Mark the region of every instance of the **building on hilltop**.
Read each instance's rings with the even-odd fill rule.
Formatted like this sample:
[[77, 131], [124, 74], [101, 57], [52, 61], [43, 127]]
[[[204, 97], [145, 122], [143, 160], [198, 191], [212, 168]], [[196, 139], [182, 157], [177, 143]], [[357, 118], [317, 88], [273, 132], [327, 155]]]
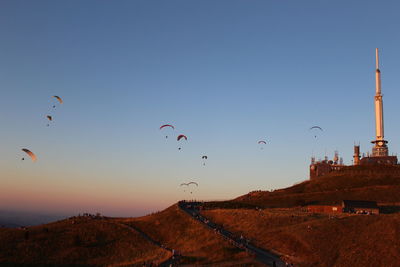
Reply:
[[313, 156], [311, 160], [310, 171], [310, 179], [314, 179], [318, 177], [326, 175], [326, 174], [340, 170], [345, 166], [343, 163], [343, 159], [339, 157], [338, 151], [335, 151], [335, 154], [333, 160], [329, 160], [327, 156], [325, 156], [324, 160], [315, 161], [315, 159]]
[[343, 213], [343, 209], [341, 205], [308, 205], [307, 207], [307, 211], [309, 212], [316, 213]]
[[366, 214], [379, 214], [379, 208], [376, 201], [370, 201], [350, 200], [343, 200], [341, 205], [311, 205], [307, 206], [307, 211], [314, 213], [345, 213]]
[[[397, 165], [398, 161], [397, 156], [393, 155], [389, 156], [388, 141], [384, 139], [384, 131], [383, 108], [383, 96], [381, 92], [381, 73], [379, 67], [379, 57], [378, 48], [376, 48], [376, 67], [375, 76], [376, 80], [375, 87], [376, 88], [374, 100], [375, 106], [375, 133], [376, 135], [375, 140], [371, 141], [374, 145], [372, 149], [372, 153], [365, 156], [361, 157], [360, 152], [360, 145], [354, 145], [353, 164], [354, 166], [359, 165]], [[316, 161], [312, 156], [310, 168], [310, 179], [314, 179], [342, 169], [346, 166], [342, 164], [335, 164], [335, 160], [328, 160], [326, 156], [324, 160]]]

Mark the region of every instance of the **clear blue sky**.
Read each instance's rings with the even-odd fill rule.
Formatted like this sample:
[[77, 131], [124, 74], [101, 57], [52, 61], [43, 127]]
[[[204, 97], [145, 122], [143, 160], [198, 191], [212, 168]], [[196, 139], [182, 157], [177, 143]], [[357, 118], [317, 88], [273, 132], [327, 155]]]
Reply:
[[[399, 14], [400, 4], [396, 1], [228, 1], [4, 1], [0, 1], [0, 148], [0, 208], [71, 214], [87, 211], [115, 215], [134, 216], [167, 207], [178, 200], [189, 196], [178, 187], [180, 183], [192, 180], [200, 184], [193, 196], [202, 199], [229, 199], [257, 189], [266, 190], [285, 187], [308, 178], [308, 167], [311, 154], [321, 158], [337, 149], [347, 164], [351, 164], [353, 142], [360, 142], [362, 152], [370, 151], [374, 133], [374, 118], [373, 111], [375, 47], [381, 48], [382, 91], [384, 95], [385, 131], [391, 153], [400, 151], [398, 115], [400, 56]], [[163, 123], [175, 124], [176, 130], [167, 141], [158, 128]], [[23, 146], [37, 153], [38, 162], [21, 161]], [[174, 137], [181, 133], [186, 134], [189, 139], [180, 152]], [[308, 128], [319, 124], [324, 130], [316, 140]], [[65, 102], [52, 111], [53, 95], [60, 95]], [[52, 113], [55, 122], [47, 128], [45, 115]], [[262, 151], [257, 143], [261, 138], [269, 141]], [[201, 155], [208, 155], [207, 166], [202, 166]]]

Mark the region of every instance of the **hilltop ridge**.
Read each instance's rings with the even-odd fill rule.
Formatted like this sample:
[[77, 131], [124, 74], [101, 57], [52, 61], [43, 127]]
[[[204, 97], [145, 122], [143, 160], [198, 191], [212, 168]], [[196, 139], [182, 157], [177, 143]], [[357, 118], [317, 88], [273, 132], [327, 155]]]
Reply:
[[232, 202], [262, 207], [279, 208], [310, 205], [311, 204], [338, 204], [345, 199], [363, 200], [376, 201], [380, 203], [396, 203], [400, 202], [400, 178], [399, 167], [395, 166], [352, 166], [340, 172], [332, 173], [314, 180], [308, 180], [294, 185], [287, 188], [270, 191], [254, 191], [234, 199]]

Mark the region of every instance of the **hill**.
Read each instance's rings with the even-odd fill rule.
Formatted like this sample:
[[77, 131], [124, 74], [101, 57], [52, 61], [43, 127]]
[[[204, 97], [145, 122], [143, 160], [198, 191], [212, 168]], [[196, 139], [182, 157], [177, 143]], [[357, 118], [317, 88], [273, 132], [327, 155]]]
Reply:
[[[289, 207], [302, 206], [312, 204], [338, 204], [345, 199], [376, 201], [382, 203], [395, 203], [400, 202], [400, 175], [398, 172], [399, 167], [383, 166], [352, 166], [340, 172], [335, 173], [313, 180], [309, 180], [284, 189], [276, 190], [272, 192], [266, 191], [255, 191], [237, 198], [231, 201], [230, 205], [235, 206], [239, 205], [251, 207]], [[228, 203], [210, 203], [208, 207], [227, 207]]]
[[296, 266], [305, 267], [311, 266], [320, 267], [350, 266], [355, 267], [378, 266], [398, 266], [400, 259], [400, 214], [372, 216], [360, 215], [342, 215], [333, 217], [322, 214], [312, 214], [293, 209], [248, 210], [244, 209], [217, 209], [202, 211], [203, 215], [232, 232], [245, 236], [258, 246], [281, 255], [288, 261], [296, 264]]
[[[396, 266], [400, 260], [400, 243], [396, 240], [400, 239], [400, 213], [394, 213], [399, 211], [400, 197], [400, 175], [398, 166], [353, 166], [317, 179], [305, 181], [290, 187], [271, 192], [267, 191], [254, 191], [230, 201], [204, 203], [203, 215], [228, 230], [251, 239], [256, 245], [267, 250], [273, 251], [300, 266], [364, 266]], [[314, 214], [306, 212], [302, 206], [313, 204], [339, 204], [344, 199], [377, 201], [381, 205], [380, 210], [391, 214], [382, 214], [378, 216], [354, 216], [346, 214], [333, 215], [323, 214]]]
[[111, 266], [142, 266], [143, 262], [159, 264], [166, 262], [172, 257], [172, 249], [182, 255], [179, 259], [180, 264], [217, 264], [221, 266], [239, 266], [244, 264], [252, 266], [259, 266], [253, 257], [233, 246], [180, 210], [177, 204], [159, 213], [137, 218], [110, 218], [91, 216], [84, 216], [74, 217], [48, 224], [20, 229], [0, 228], [0, 264], [31, 264], [38, 265], [53, 264], [58, 265]]
[[[224, 229], [243, 240], [250, 239], [251, 244], [277, 254], [301, 267], [316, 266], [324, 267], [339, 266], [361, 267], [368, 266], [396, 266], [400, 259], [400, 213], [394, 213], [399, 210], [391, 209], [392, 214], [370, 215], [355, 215], [343, 214], [333, 215], [307, 213], [301, 206], [309, 204], [329, 204], [338, 203], [343, 199], [366, 200], [374, 200], [386, 205], [394, 205], [400, 202], [400, 177], [395, 170], [389, 168], [359, 166], [272, 192], [264, 191], [255, 191], [230, 201], [203, 203], [201, 214], [217, 225], [218, 231]], [[110, 218], [98, 216], [83, 216], [73, 217], [52, 223], [20, 229], [0, 228], [0, 264], [66, 265], [103, 266], [141, 266], [145, 263], [177, 263], [181, 265], [246, 266], [260, 266], [255, 258], [232, 245], [215, 232], [183, 211], [176, 204], [160, 212], [137, 218]], [[173, 251], [178, 255], [172, 259]]]
[[183, 257], [180, 264], [214, 264], [230, 266], [245, 264], [257, 265], [253, 258], [249, 257], [246, 253], [242, 252], [222, 239], [217, 235], [183, 212], [176, 204], [169, 208], [161, 212], [152, 215], [136, 218], [123, 219], [122, 222], [139, 229], [144, 232], [152, 238], [167, 247], [174, 249], [184, 256]]
[[138, 233], [125, 226], [115, 223], [113, 219], [103, 218], [94, 218], [80, 216], [44, 225], [31, 227], [25, 229], [20, 229], [0, 228], [0, 263], [24, 264], [45, 265], [43, 264], [70, 265], [97, 265], [120, 266], [131, 264], [140, 264], [145, 261], [150, 262], [163, 262], [171, 256], [169, 252], [149, 242]]

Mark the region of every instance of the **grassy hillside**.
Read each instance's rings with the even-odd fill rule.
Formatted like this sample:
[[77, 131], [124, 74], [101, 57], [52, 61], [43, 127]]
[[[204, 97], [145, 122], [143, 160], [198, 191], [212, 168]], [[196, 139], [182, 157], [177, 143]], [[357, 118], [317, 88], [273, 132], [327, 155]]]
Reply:
[[[175, 205], [159, 213], [139, 218], [128, 219], [122, 220], [126, 223], [134, 226], [140, 229], [155, 240], [170, 248], [177, 250], [184, 256], [182, 264], [186, 263], [195, 264], [209, 264], [211, 263], [220, 265], [227, 264], [229, 266], [246, 263], [253, 265], [258, 264], [245, 253], [232, 246], [206, 227], [193, 219]], [[226, 261], [233, 261], [229, 265]]]
[[[290, 187], [272, 192], [264, 191], [255, 191], [230, 201], [205, 203], [203, 214], [230, 231], [251, 239], [256, 245], [279, 254], [301, 266], [319, 266], [323, 267], [338, 266], [396, 266], [400, 259], [400, 213], [384, 214], [377, 216], [353, 216], [342, 214], [331, 217], [327, 215], [305, 213], [299, 206], [310, 204], [327, 204], [340, 203], [343, 199], [364, 200], [373, 200], [386, 203], [400, 203], [400, 172], [390, 167], [368, 167], [360, 166], [311, 181], [306, 181]], [[84, 216], [71, 218], [49, 224], [21, 229], [0, 228], [0, 266], [6, 263], [19, 264], [34, 264], [124, 266], [140, 265], [144, 262], [160, 263], [170, 258], [171, 252], [157, 245], [177, 250], [182, 256], [179, 263], [183, 265], [245, 266], [259, 266], [254, 258], [232, 246], [211, 230], [186, 214], [176, 204], [164, 211], [138, 218], [109, 218]], [[135, 229], [138, 229], [154, 241], [150, 241]], [[259, 210], [254, 207], [275, 208]], [[398, 211], [398, 208], [386, 210]]]
[[151, 261], [160, 262], [166, 259], [170, 256], [169, 252], [150, 243], [139, 234], [126, 227], [118, 225], [109, 219], [95, 219], [87, 217], [78, 217], [73, 219], [69, 219], [49, 224], [27, 228], [27, 230], [18, 229], [0, 228], [0, 263], [5, 263], [54, 264], [67, 264], [100, 265], [117, 266], [129, 264], [138, 264], [144, 261]]
[[136, 218], [103, 218], [77, 217], [39, 226], [30, 227], [25, 230], [21, 229], [0, 228], [0, 265], [5, 263], [20, 264], [92, 265], [107, 266], [128, 266], [137, 265], [141, 266], [143, 262], [161, 263], [169, 258], [173, 253], [146, 239], [141, 233], [137, 232], [135, 228], [139, 229], [152, 239], [166, 247], [177, 250], [184, 256], [180, 260], [182, 264], [217, 264], [221, 266], [239, 266], [245, 264], [249, 266], [259, 266], [252, 256], [232, 246], [213, 232], [186, 214], [175, 205], [162, 212], [152, 215]]
[[[262, 207], [288, 207], [301, 206], [311, 204], [339, 204], [343, 199], [364, 200], [368, 200], [387, 203], [400, 202], [400, 177], [398, 173], [397, 167], [367, 166], [355, 166], [338, 173], [333, 173], [322, 178], [314, 180], [309, 180], [293, 186], [271, 192], [265, 191], [256, 191], [237, 198], [233, 202], [241, 203], [243, 205], [248, 205]], [[220, 203], [221, 207], [227, 206], [227, 203]], [[216, 202], [209, 206], [217, 207]]]
[[251, 238], [253, 242], [259, 246], [285, 256], [288, 260], [304, 267], [313, 266], [329, 267], [340, 266], [362, 267], [369, 266], [398, 266], [400, 259], [400, 214], [372, 216], [360, 215], [351, 216], [343, 215], [332, 218], [326, 215], [317, 214], [310, 214], [290, 209], [286, 210], [266, 210], [262, 211], [248, 210], [208, 210], [201, 213], [233, 232], [241, 234]]

